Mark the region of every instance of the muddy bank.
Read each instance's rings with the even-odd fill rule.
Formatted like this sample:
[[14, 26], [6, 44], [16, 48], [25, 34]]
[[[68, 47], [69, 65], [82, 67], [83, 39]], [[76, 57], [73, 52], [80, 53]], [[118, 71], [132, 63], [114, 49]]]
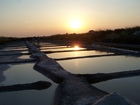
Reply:
[[[38, 62], [35, 64], [34, 69], [52, 80], [53, 81], [59, 84], [56, 90], [54, 99], [53, 104], [54, 105], [103, 105], [105, 104], [100, 101], [105, 101], [107, 96], [109, 93], [106, 92], [98, 89], [91, 85], [88, 79], [89, 76], [83, 75], [81, 76], [73, 74], [67, 71], [59, 64], [54, 60], [50, 58], [44, 53], [42, 52], [37, 48], [33, 45], [31, 43], [27, 42], [27, 45], [29, 49], [30, 53], [32, 53], [32, 57], [34, 57]], [[128, 101], [119, 95], [115, 95], [115, 97], [113, 97], [112, 95], [110, 96], [114, 101], [116, 103], [112, 104], [109, 99], [105, 102], [109, 103], [105, 105], [137, 105], [132, 102]], [[97, 76], [96, 74], [91, 76], [94, 77], [91, 79], [102, 79], [103, 76], [99, 75]], [[100, 80], [100, 82], [102, 81], [104, 80]], [[111, 77], [107, 78], [110, 79], [110, 78]], [[106, 75], [109, 76], [111, 75]], [[118, 97], [120, 98], [115, 98]], [[124, 76], [126, 76], [125, 74]], [[123, 77], [122, 75], [121, 77]], [[121, 101], [122, 100], [124, 101]], [[122, 104], [119, 104], [120, 103]], [[124, 103], [126, 104], [123, 104]]]
[[1, 56], [0, 65], [0, 83], [4, 81], [6, 78], [4, 75], [4, 72], [10, 68], [12, 66], [10, 64], [4, 63], [8, 61], [8, 62], [12, 62], [17, 60], [19, 56]]
[[[11, 46], [7, 44], [3, 46], [0, 50], [1, 50], [0, 53], [0, 83], [4, 81], [6, 78], [3, 73], [11, 67], [12, 65], [9, 64], [11, 63], [5, 63], [8, 62], [15, 62], [21, 59], [17, 58], [20, 57], [22, 55], [21, 51], [15, 51], [17, 50], [10, 52], [12, 51], [7, 51], [13, 49], [16, 47], [12, 48], [14, 47], [8, 47]], [[12, 45], [17, 47], [18, 46], [20, 47], [21, 43], [20, 42], [19, 45], [17, 44], [19, 43], [16, 44], [12, 44]], [[13, 55], [16, 53], [18, 53], [18, 55]], [[6, 56], [9, 54], [12, 54], [10, 56]], [[22, 45], [24, 44], [25, 45], [23, 42]]]
[[0, 92], [11, 92], [16, 91], [29, 90], [33, 90], [33, 89], [37, 90], [41, 90], [49, 88], [51, 85], [51, 83], [49, 82], [43, 81], [40, 81], [36, 82], [23, 84], [19, 84], [7, 86], [0, 86]]
[[74, 75], [70, 76], [68, 76], [70, 77], [66, 79], [58, 85], [58, 86], [55, 93], [55, 97], [53, 103], [54, 101], [54, 105], [91, 105], [104, 96], [108, 94], [107, 92], [100, 90], [89, 84], [85, 78], [81, 78], [77, 77]]
[[39, 51], [40, 50], [36, 48], [29, 43], [27, 43], [29, 50], [34, 54], [31, 56], [35, 58], [39, 61], [35, 64], [34, 69], [37, 71], [41, 73], [49, 78], [56, 83], [60, 84], [59, 85], [57, 88], [54, 100], [54, 105], [78, 105], [78, 103], [82, 103], [89, 104], [93, 103], [97, 100], [104, 96], [105, 95], [109, 93], [100, 90], [94, 87], [90, 84], [89, 84], [85, 78], [81, 78], [67, 71], [62, 67], [56, 61], [52, 59], [47, 57], [44, 53]]
[[92, 43], [98, 45], [99, 45], [112, 47], [121, 48], [133, 50], [137, 50], [140, 51], [140, 45], [136, 44], [124, 44], [112, 43], [108, 43], [96, 42]]
[[104, 73], [90, 74], [76, 74], [77, 76], [86, 78], [89, 83], [93, 84], [105, 81], [113, 79], [121, 78], [130, 77], [136, 76], [140, 76], [140, 69], [136, 70], [132, 70], [119, 72], [109, 73]]
[[11, 67], [11, 66], [7, 64], [2, 64], [4, 65], [0, 65], [0, 83], [4, 81], [5, 81], [6, 77], [4, 76], [4, 72]]

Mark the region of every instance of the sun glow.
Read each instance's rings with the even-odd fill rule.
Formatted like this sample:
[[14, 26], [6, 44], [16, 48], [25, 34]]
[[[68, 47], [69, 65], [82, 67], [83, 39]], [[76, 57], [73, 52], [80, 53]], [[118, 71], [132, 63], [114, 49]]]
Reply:
[[70, 22], [70, 27], [76, 29], [80, 28], [82, 25], [81, 21], [77, 19], [73, 20]]
[[79, 50], [81, 48], [77, 45], [75, 45], [73, 49], [75, 50]]

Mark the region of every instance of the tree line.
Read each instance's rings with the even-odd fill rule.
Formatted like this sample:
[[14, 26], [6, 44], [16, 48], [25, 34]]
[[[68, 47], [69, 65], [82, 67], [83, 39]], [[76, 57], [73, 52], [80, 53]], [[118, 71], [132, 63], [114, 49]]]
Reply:
[[[74, 34], [67, 34], [69, 33], [63, 34], [59, 34], [46, 37], [46, 40], [51, 41], [77, 41], [90, 43], [95, 42], [102, 42], [115, 43], [119, 43], [134, 44], [140, 44], [140, 26], [136, 26], [138, 27], [124, 28], [117, 29], [111, 30], [97, 30], [99, 31], [90, 30], [89, 32], [80, 34], [72, 33]], [[138, 34], [135, 34], [136, 33]]]
[[[90, 30], [90, 31], [86, 33], [82, 33], [78, 34], [76, 33], [68, 34], [70, 33], [62, 34], [58, 34], [49, 36], [45, 36], [39, 37], [40, 39], [40, 41], [44, 41], [57, 42], [62, 42], [60, 43], [66, 42], [64, 43], [69, 42], [76, 42], [87, 43], [100, 42], [115, 43], [136, 44], [140, 44], [140, 26], [135, 26], [137, 27], [123, 28], [111, 30], [111, 29], [104, 30], [100, 30], [94, 31], [96, 30]], [[27, 40], [31, 41], [36, 39], [36, 41], [38, 37], [26, 37], [22, 38], [10, 37], [5, 37], [1, 36], [0, 39], [0, 44], [3, 44], [8, 42], [17, 41], [23, 41]]]

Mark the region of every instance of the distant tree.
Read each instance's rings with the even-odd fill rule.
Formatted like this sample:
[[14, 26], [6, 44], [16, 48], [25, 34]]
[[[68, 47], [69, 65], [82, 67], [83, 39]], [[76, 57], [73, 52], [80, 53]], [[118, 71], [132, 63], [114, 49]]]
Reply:
[[96, 31], [92, 30], [89, 30], [88, 34], [89, 33], [92, 34]]

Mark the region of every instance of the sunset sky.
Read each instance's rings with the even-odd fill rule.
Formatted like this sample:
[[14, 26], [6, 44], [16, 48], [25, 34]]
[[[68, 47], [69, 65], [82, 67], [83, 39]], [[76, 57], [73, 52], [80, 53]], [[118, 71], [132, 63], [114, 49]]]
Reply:
[[136, 26], [140, 26], [140, 0], [0, 0], [0, 36], [14, 36], [18, 37], [29, 36], [44, 36], [56, 34], [73, 33], [84, 33], [89, 31], [90, 30], [112, 29], [118, 28], [122, 28]]

